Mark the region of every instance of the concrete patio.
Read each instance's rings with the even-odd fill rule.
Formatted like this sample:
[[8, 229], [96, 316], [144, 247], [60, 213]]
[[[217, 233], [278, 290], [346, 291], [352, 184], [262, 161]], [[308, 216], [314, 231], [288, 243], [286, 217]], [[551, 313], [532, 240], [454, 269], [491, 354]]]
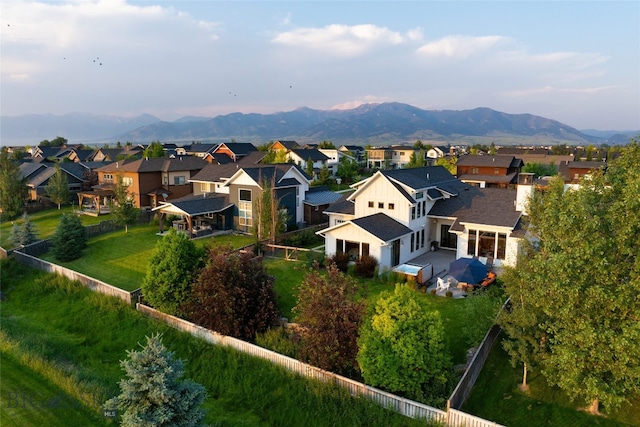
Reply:
[[[449, 274], [449, 267], [450, 263], [456, 260], [456, 252], [452, 250], [442, 249], [436, 251], [428, 252], [413, 259], [408, 262], [409, 264], [420, 265], [425, 265], [429, 262], [433, 267], [433, 277], [425, 284], [427, 293], [429, 293], [437, 288], [437, 281], [438, 277], [442, 278], [445, 282], [450, 278], [451, 284], [448, 290], [451, 291], [453, 298], [464, 298], [468, 295], [466, 291], [457, 288], [457, 280]], [[446, 290], [438, 290], [435, 295], [446, 297]]]

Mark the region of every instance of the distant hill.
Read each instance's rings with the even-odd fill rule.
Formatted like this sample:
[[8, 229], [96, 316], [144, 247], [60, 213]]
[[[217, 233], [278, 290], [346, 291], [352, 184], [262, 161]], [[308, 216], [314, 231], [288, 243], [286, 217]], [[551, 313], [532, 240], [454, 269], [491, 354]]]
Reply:
[[189, 143], [193, 141], [212, 142], [230, 141], [262, 143], [278, 139], [295, 140], [300, 143], [330, 140], [337, 144], [371, 144], [412, 143], [419, 139], [430, 143], [487, 144], [494, 142], [499, 145], [528, 144], [549, 144], [566, 143], [575, 145], [606, 142], [606, 137], [585, 133], [557, 121], [529, 114], [509, 114], [486, 108], [459, 111], [451, 110], [425, 110], [401, 103], [383, 103], [379, 104], [366, 104], [350, 110], [316, 110], [304, 107], [292, 111], [267, 114], [235, 113], [213, 117], [184, 117], [173, 122], [163, 121], [149, 114], [129, 119], [86, 114], [50, 115], [34, 115], [2, 118], [1, 135], [3, 145], [36, 144], [42, 140], [61, 136], [74, 143], [106, 143], [123, 142], [146, 143], [156, 140], [164, 142]]

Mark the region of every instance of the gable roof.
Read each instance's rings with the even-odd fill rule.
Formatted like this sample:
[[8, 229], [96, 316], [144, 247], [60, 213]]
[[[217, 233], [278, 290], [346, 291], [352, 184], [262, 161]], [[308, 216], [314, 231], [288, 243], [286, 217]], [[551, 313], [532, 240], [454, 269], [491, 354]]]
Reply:
[[[218, 144], [212, 143], [194, 143], [187, 147], [187, 146], [183, 147], [187, 153], [206, 153], [213, 152], [218, 146]], [[165, 146], [163, 143], [163, 147]]]
[[389, 170], [381, 171], [381, 174], [396, 181], [416, 190], [438, 186], [438, 185], [451, 182], [456, 181], [455, 177], [449, 173], [447, 169], [441, 166], [429, 166], [425, 167]]
[[257, 151], [257, 148], [253, 144], [249, 143], [222, 143], [212, 151], [214, 153], [218, 152], [222, 147], [225, 147], [237, 156], [242, 156], [254, 151]]
[[227, 164], [208, 164], [204, 167], [192, 177], [188, 181], [209, 182], [219, 182], [224, 179], [228, 179], [238, 171], [240, 166], [236, 163], [231, 163]]
[[332, 204], [324, 210], [324, 213], [333, 213], [351, 215], [355, 215], [355, 203], [347, 199], [348, 194], [343, 194], [341, 198], [336, 202]]
[[303, 160], [306, 161], [310, 158], [313, 162], [318, 161], [325, 161], [329, 159], [325, 154], [316, 149], [294, 149], [290, 151]]
[[319, 191], [311, 191], [311, 190], [306, 193], [304, 203], [313, 206], [328, 205], [336, 202], [343, 197], [342, 195], [329, 190]]
[[487, 155], [466, 155], [460, 157], [457, 162], [457, 166], [491, 167], [506, 168], [522, 166], [522, 160], [508, 155], [493, 156]]
[[243, 165], [256, 165], [260, 163], [268, 153], [267, 152], [259, 151], [254, 151], [249, 153], [245, 156], [238, 160], [237, 163]]
[[176, 158], [146, 158], [128, 161], [117, 162], [109, 164], [98, 169], [99, 171], [108, 172], [113, 172], [118, 171], [144, 173], [156, 172], [189, 171], [200, 170], [210, 163], [198, 157], [192, 156], [185, 156]]
[[191, 195], [168, 202], [161, 202], [161, 204], [153, 209], [154, 211], [159, 210], [169, 210], [175, 213], [179, 212], [190, 216], [201, 215], [207, 213], [214, 213], [223, 211], [234, 205], [229, 202], [229, 198], [228, 195], [213, 193], [206, 193], [198, 196]]
[[377, 213], [367, 216], [350, 220], [349, 222], [356, 225], [371, 234], [383, 241], [386, 242], [396, 239], [413, 232], [413, 230], [383, 213]]
[[299, 147], [299, 146], [296, 141], [290, 140], [284, 141], [286, 140], [277, 140], [272, 144], [272, 148], [276, 143], [278, 143], [284, 147], [289, 150]]
[[515, 227], [521, 215], [515, 208], [516, 190], [492, 188], [480, 188], [473, 186], [467, 185], [459, 193], [457, 197], [450, 198], [436, 201], [434, 205], [429, 212], [427, 216], [436, 217], [455, 218], [456, 220], [450, 229], [453, 231], [463, 231], [461, 222], [513, 228]]

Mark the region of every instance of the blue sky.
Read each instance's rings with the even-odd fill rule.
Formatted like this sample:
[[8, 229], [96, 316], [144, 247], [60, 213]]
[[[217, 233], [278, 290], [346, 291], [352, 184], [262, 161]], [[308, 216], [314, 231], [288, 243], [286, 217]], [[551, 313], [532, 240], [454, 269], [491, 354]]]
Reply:
[[53, 2], [4, 0], [0, 3], [1, 59], [0, 103], [1, 115], [87, 113], [127, 116], [149, 113], [169, 121], [188, 115], [211, 117], [234, 112], [263, 113], [292, 110], [304, 106], [316, 109], [347, 108], [364, 103], [403, 102], [422, 108], [462, 110], [484, 106], [508, 113], [529, 113], [554, 119], [579, 129], [640, 130], [640, 1], [494, 1], [415, 1], [401, 2], [371, 1], [250, 1], [57, 1]]

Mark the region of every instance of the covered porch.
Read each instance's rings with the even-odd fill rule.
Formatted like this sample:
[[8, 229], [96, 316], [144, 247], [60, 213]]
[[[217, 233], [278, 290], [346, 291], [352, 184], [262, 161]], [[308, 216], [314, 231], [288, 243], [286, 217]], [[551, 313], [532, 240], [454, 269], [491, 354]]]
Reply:
[[108, 188], [97, 188], [91, 191], [78, 192], [78, 205], [82, 213], [93, 216], [97, 216], [110, 213], [110, 204], [115, 196], [115, 190]]
[[228, 196], [214, 193], [195, 196], [191, 195], [184, 198], [174, 200], [170, 202], [164, 202], [159, 206], [151, 210], [159, 213], [159, 233], [163, 234], [165, 223], [168, 217], [174, 216], [178, 216], [179, 219], [172, 220], [168, 226], [173, 228], [178, 231], [186, 233], [191, 238], [196, 238], [211, 235], [217, 232], [233, 229], [233, 204], [229, 203]]

